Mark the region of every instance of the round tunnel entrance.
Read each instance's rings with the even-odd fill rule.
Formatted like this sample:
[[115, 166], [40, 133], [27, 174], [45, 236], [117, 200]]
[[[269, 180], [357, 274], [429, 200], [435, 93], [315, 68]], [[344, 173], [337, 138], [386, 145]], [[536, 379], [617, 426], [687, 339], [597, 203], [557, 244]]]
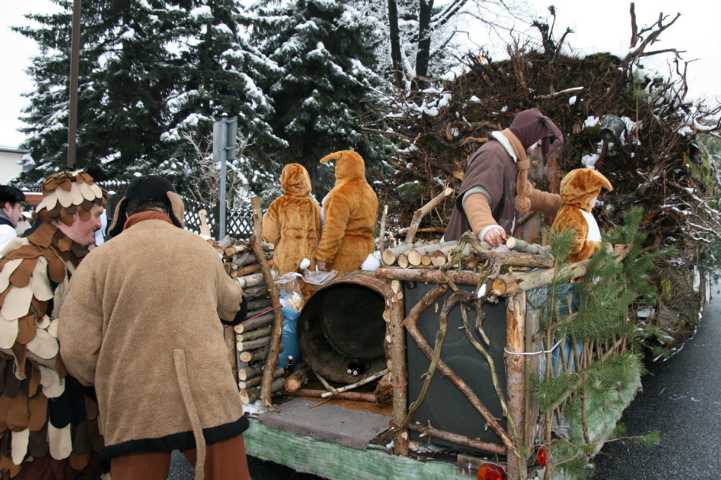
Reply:
[[300, 349], [303, 357], [313, 370], [329, 380], [340, 383], [353, 383], [368, 375], [385, 368], [385, 356], [384, 343], [386, 326], [383, 317], [385, 302], [381, 287], [367, 277], [359, 279], [356, 274], [338, 280], [318, 291], [307, 302], [299, 318]]

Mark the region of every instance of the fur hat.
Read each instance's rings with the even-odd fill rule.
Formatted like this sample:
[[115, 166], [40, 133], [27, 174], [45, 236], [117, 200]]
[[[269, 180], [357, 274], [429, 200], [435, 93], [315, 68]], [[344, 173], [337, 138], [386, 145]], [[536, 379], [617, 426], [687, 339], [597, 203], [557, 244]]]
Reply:
[[564, 205], [575, 206], [589, 211], [591, 207], [591, 200], [600, 194], [601, 190], [605, 188], [608, 192], [613, 191], [613, 187], [611, 183], [605, 176], [595, 169], [589, 168], [579, 168], [571, 171], [562, 179], [560, 186], [560, 194]]
[[340, 150], [327, 155], [319, 160], [322, 165], [334, 160], [336, 161], [335, 171], [336, 181], [347, 181], [359, 178], [365, 178], [365, 163], [361, 155], [352, 150]]
[[72, 225], [75, 212], [79, 213], [81, 220], [89, 219], [91, 209], [95, 205], [103, 206], [105, 202], [105, 194], [100, 187], [95, 184], [93, 177], [84, 171], [72, 172], [63, 171], [51, 175], [44, 181], [42, 186], [43, 198], [36, 208], [34, 216], [43, 222], [60, 221], [67, 225]]
[[165, 178], [158, 176], [146, 176], [134, 180], [129, 186], [124, 196], [118, 203], [115, 210], [111, 224], [108, 229], [108, 236], [113, 237], [122, 232], [127, 215], [128, 204], [132, 202], [137, 204], [150, 203], [157, 203], [165, 206], [174, 225], [180, 228], [183, 228], [184, 208], [182, 199], [176, 192], [172, 184]]

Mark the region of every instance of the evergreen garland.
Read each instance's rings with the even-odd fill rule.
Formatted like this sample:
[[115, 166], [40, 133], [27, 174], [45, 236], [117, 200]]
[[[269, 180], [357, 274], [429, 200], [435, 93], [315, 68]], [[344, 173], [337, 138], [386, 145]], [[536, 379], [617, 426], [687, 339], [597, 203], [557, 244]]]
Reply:
[[[588, 418], [589, 414], [601, 415], [607, 402], [617, 401], [626, 387], [639, 377], [643, 369], [639, 352], [645, 333], [629, 315], [636, 301], [654, 301], [655, 289], [650, 277], [654, 258], [659, 254], [651, 254], [643, 249], [645, 238], [639, 229], [643, 213], [641, 209], [631, 209], [624, 217], [624, 224], [608, 234], [605, 238], [628, 248], [625, 257], [620, 262], [608, 248], [601, 248], [589, 261], [587, 272], [582, 281], [571, 286], [555, 278], [549, 289], [549, 299], [542, 310], [542, 326], [546, 340], [546, 349], [552, 349], [556, 342], [566, 342], [575, 349], [586, 349], [595, 345], [610, 345], [616, 342], [624, 342], [626, 348], [615, 354], [612, 350], [595, 360], [587, 355], [585, 363], [578, 364], [573, 360], [567, 360], [574, 365], [556, 374], [556, 363], [548, 353], [545, 376], [537, 381], [536, 388], [541, 411], [547, 418], [546, 426], [550, 429], [552, 412], [560, 406], [570, 428], [569, 436], [552, 439], [546, 435], [546, 446], [552, 450], [553, 468], [560, 468], [581, 478], [587, 477], [592, 471], [588, 462], [600, 446], [593, 438], [603, 437], [603, 432], [589, 431]], [[555, 272], [559, 271], [567, 261], [570, 244], [569, 231], [551, 236], [551, 250], [556, 261]]]

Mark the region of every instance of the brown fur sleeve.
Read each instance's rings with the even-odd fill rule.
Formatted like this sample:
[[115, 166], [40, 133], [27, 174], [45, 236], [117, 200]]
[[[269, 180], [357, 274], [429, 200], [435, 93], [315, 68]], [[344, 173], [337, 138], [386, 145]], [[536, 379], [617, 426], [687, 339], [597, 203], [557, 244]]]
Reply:
[[83, 385], [93, 385], [95, 380], [95, 372], [98, 355], [102, 341], [102, 307], [98, 302], [96, 291], [97, 282], [87, 261], [93, 262], [91, 258], [83, 261], [73, 275], [69, 291], [60, 311], [58, 319], [58, 339], [60, 346], [60, 353], [65, 366], [70, 373]]
[[220, 319], [225, 322], [231, 322], [234, 318], [236, 314], [240, 309], [243, 298], [243, 290], [238, 282], [227, 274], [221, 261], [217, 259], [216, 264], [216, 279], [218, 302], [218, 314]]
[[344, 237], [350, 213], [350, 206], [347, 201], [343, 196], [341, 191], [336, 191], [326, 203], [325, 220], [321, 237], [315, 256], [317, 261], [328, 263], [333, 263]]
[[556, 214], [561, 207], [562, 203], [560, 195], [544, 192], [530, 185], [529, 186], [528, 195], [531, 202], [531, 211], [540, 211], [548, 221], [556, 216]]
[[577, 261], [577, 257], [584, 249], [588, 232], [588, 227], [582, 214], [574, 207], [563, 207], [559, 210], [552, 227], [553, 232], [562, 232], [569, 229], [573, 229], [575, 233], [568, 261]]
[[263, 217], [262, 226], [262, 236], [264, 241], [276, 245], [280, 239], [281, 228], [279, 220], [278, 209], [278, 205], [280, 197], [272, 202], [267, 212]]

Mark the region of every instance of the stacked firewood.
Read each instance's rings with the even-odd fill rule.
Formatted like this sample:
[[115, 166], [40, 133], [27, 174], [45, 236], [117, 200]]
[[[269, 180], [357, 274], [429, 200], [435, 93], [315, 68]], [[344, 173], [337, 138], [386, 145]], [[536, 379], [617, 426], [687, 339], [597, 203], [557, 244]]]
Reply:
[[[234, 357], [241, 400], [245, 404], [251, 403], [259, 398], [263, 372], [270, 347], [274, 317], [275, 313], [269, 291], [261, 270], [261, 265], [248, 242], [228, 240], [221, 242], [217, 242], [214, 246], [221, 255], [227, 273], [238, 281], [244, 289], [244, 297], [247, 304], [247, 319], [233, 328], [234, 340]], [[283, 369], [277, 369], [274, 373], [273, 392], [279, 392], [283, 385]], [[263, 249], [269, 262], [272, 255], [271, 248], [264, 244]]]
[[444, 267], [449, 261], [448, 255], [457, 247], [457, 242], [453, 241], [449, 242], [438, 242], [434, 243], [418, 241], [410, 244], [406, 243], [390, 248], [386, 248], [382, 253], [382, 261], [385, 266], [392, 266], [396, 265], [402, 268], [427, 267]]
[[482, 263], [491, 259], [500, 265], [516, 267], [539, 268], [550, 268], [553, 264], [553, 260], [547, 248], [525, 242], [516, 238], [509, 238], [505, 249], [491, 250], [489, 246], [477, 241], [422, 242], [404, 243], [393, 247], [384, 249], [381, 254], [383, 265], [389, 267], [394, 266], [406, 269], [446, 269], [450, 267], [457, 267], [473, 270]]

